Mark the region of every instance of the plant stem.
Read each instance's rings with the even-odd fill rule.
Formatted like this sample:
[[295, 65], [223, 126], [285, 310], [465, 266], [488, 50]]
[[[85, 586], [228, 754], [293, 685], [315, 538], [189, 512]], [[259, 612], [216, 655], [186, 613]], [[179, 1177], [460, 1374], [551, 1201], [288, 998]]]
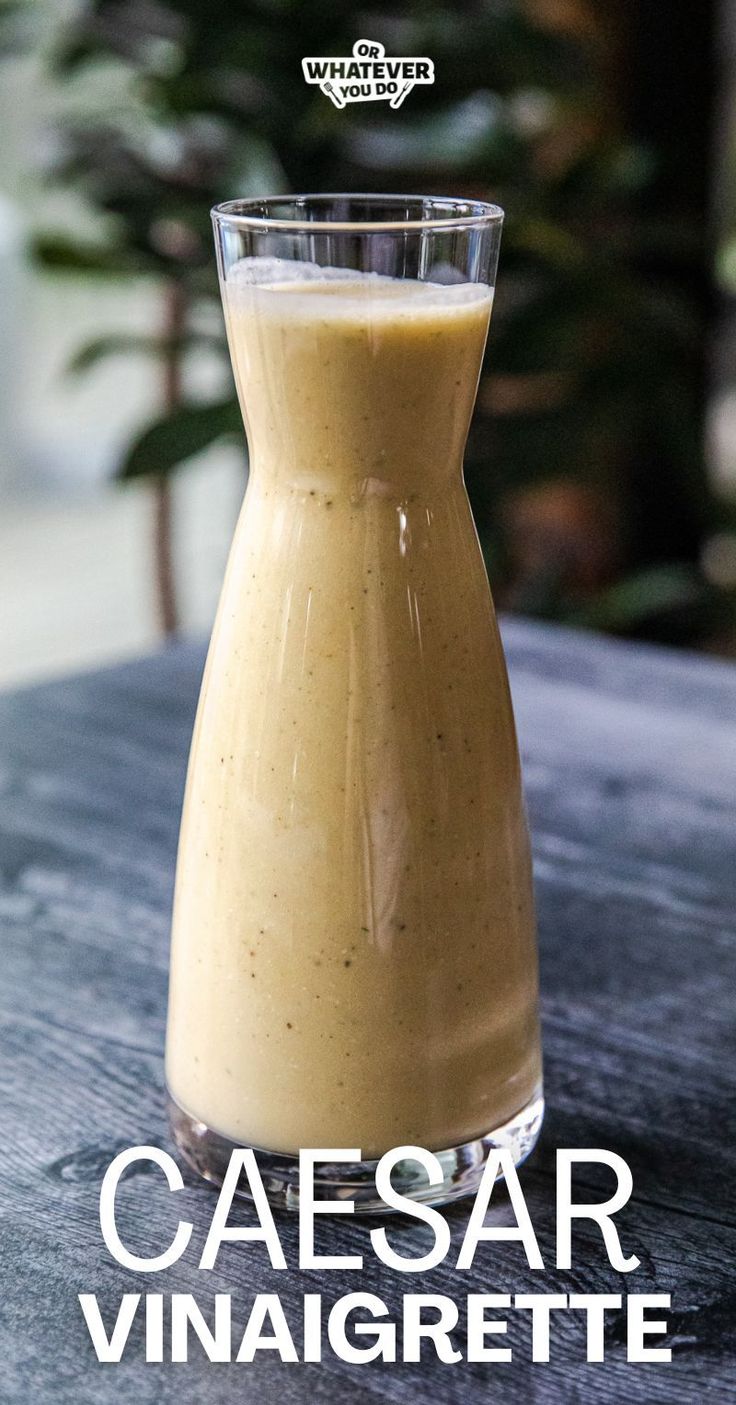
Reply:
[[[160, 475], [153, 479], [154, 515], [153, 545], [159, 621], [164, 635], [170, 638], [178, 632], [179, 620], [173, 553], [173, 507], [171, 485], [168, 476]], [[179, 407], [182, 397], [181, 342], [186, 323], [187, 299], [183, 285], [172, 279], [164, 289], [164, 336], [167, 346], [163, 363], [162, 396], [165, 410], [170, 413]]]
[[166, 637], [173, 637], [177, 632], [179, 624], [172, 553], [172, 509], [171, 488], [167, 476], [157, 476], [152, 483], [154, 518], [153, 542], [158, 614], [161, 630]]

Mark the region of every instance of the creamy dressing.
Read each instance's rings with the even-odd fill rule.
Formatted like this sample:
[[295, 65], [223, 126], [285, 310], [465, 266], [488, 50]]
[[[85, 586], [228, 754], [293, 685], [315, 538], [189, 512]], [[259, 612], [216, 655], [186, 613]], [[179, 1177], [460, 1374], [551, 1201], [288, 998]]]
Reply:
[[207, 664], [192, 748], [179, 851], [172, 952], [166, 1080], [183, 1109], [232, 1140], [290, 1153], [302, 1146], [355, 1146], [368, 1158], [407, 1141], [436, 1149], [459, 1144], [500, 1125], [523, 1107], [540, 1085], [536, 960], [528, 843], [508, 685], [488, 585], [462, 480], [462, 460], [491, 308], [491, 292], [481, 284], [446, 287], [274, 261], [245, 260], [231, 268], [224, 291], [229, 341], [250, 444], [251, 476], [231, 554]]

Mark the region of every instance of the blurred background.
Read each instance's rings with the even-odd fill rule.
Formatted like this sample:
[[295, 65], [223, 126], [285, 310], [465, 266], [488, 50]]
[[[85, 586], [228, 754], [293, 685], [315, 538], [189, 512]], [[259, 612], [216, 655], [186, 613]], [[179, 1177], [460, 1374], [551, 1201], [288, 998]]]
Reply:
[[[506, 610], [729, 655], [736, 651], [736, 7], [731, 0], [479, 0], [475, 3], [327, 5], [306, 0], [0, 0], [0, 687], [135, 654], [167, 637], [209, 628], [247, 470], [217, 296], [208, 207], [222, 198], [303, 190], [397, 190], [491, 198], [507, 210], [494, 319], [467, 460], [467, 481], [497, 603]], [[347, 54], [360, 36], [380, 39], [390, 54], [427, 54], [435, 60], [435, 87], [415, 89], [399, 111], [372, 103], [339, 111], [300, 75], [304, 54]]]

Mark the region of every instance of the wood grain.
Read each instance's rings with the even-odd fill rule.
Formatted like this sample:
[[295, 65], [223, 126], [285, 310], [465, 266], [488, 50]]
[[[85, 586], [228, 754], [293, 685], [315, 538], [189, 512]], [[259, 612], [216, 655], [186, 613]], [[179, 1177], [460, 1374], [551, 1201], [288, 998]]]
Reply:
[[[116, 1150], [138, 1142], [169, 1146], [163, 1115], [162, 1053], [171, 883], [185, 763], [203, 657], [200, 647], [179, 646], [135, 664], [0, 697], [0, 929], [2, 936], [2, 1162], [0, 1166], [0, 1240], [4, 1274], [0, 1401], [52, 1405], [265, 1402], [447, 1402], [484, 1401], [672, 1405], [733, 1400], [736, 1225], [733, 1092], [736, 874], [736, 671], [729, 665], [513, 621], [504, 628], [534, 837], [541, 948], [548, 1116], [540, 1148], [520, 1175], [548, 1271], [534, 1274], [516, 1246], [483, 1246], [470, 1273], [459, 1275], [449, 1262], [422, 1276], [392, 1274], [371, 1256], [366, 1225], [335, 1220], [319, 1225], [325, 1252], [366, 1254], [363, 1274], [278, 1274], [258, 1247], [227, 1246], [211, 1275], [197, 1272], [197, 1258], [214, 1202], [211, 1190], [187, 1176], [186, 1190], [171, 1198], [153, 1170], [125, 1180], [118, 1195], [121, 1231], [141, 1253], [159, 1251], [179, 1214], [196, 1223], [194, 1244], [180, 1263], [159, 1278], [125, 1273], [106, 1254], [96, 1214], [101, 1176]], [[586, 1366], [582, 1318], [570, 1312], [555, 1320], [550, 1364], [531, 1365], [526, 1314], [510, 1314], [509, 1342], [517, 1359], [507, 1365], [348, 1366], [327, 1353], [321, 1366], [283, 1365], [266, 1357], [249, 1367], [213, 1365], [195, 1352], [188, 1366], [144, 1365], [139, 1332], [119, 1367], [96, 1363], [75, 1295], [93, 1291], [112, 1318], [123, 1291], [193, 1292], [205, 1309], [218, 1292], [232, 1292], [238, 1324], [257, 1291], [278, 1291], [296, 1330], [304, 1291], [323, 1291], [326, 1303], [357, 1289], [377, 1292], [397, 1314], [402, 1293], [500, 1291], [671, 1292], [671, 1365], [627, 1365], [623, 1314], [609, 1315], [606, 1363]], [[624, 1278], [610, 1270], [594, 1228], [580, 1225], [571, 1273], [554, 1269], [554, 1151], [557, 1146], [604, 1146], [627, 1157], [634, 1175], [634, 1198], [620, 1219], [624, 1251], [638, 1253], [642, 1267]], [[287, 1218], [278, 1222], [288, 1262], [297, 1262], [296, 1225]], [[455, 1255], [469, 1212], [461, 1206], [449, 1211]], [[606, 1173], [590, 1171], [579, 1182], [604, 1192]], [[393, 1237], [415, 1244], [422, 1232], [401, 1226]], [[501, 1197], [492, 1217], [508, 1214]]]

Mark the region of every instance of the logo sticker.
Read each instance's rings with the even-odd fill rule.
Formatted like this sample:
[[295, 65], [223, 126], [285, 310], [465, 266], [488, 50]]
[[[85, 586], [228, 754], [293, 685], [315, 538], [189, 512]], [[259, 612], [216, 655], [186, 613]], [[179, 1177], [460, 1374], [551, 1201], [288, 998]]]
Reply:
[[428, 85], [434, 83], [434, 64], [428, 57], [406, 57], [386, 58], [383, 44], [370, 40], [358, 40], [353, 46], [353, 56], [344, 58], [324, 57], [306, 57], [301, 62], [306, 83], [318, 86], [339, 110], [350, 102], [387, 101], [391, 109], [398, 109], [415, 85]]

